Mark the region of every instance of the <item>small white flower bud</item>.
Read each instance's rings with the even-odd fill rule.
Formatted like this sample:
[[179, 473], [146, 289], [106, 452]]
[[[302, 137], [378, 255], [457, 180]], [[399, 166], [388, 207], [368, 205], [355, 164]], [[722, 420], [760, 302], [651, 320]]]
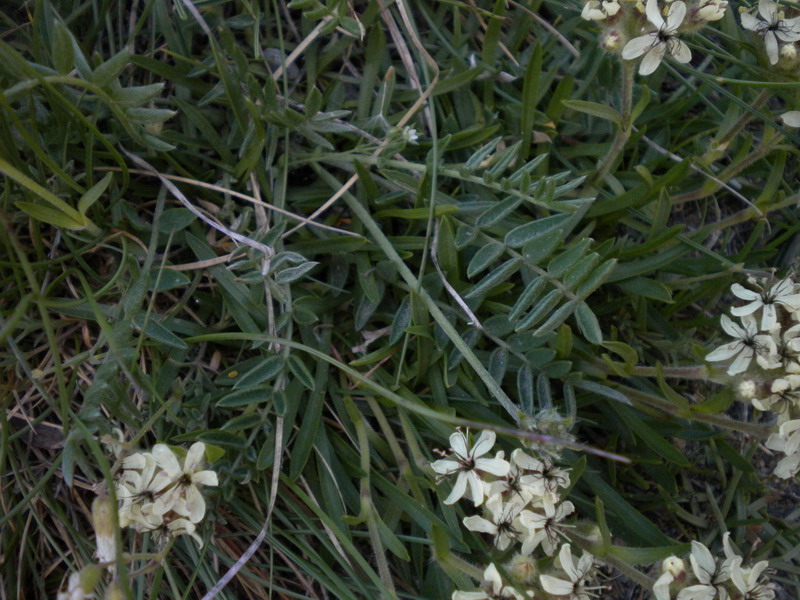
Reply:
[[788, 62], [794, 62], [797, 58], [798, 55], [796, 46], [792, 42], [787, 44], [783, 44], [780, 48], [779, 54], [782, 59]]
[[612, 29], [605, 32], [605, 35], [601, 38], [600, 45], [604, 51], [614, 53], [620, 51], [623, 46], [625, 41], [620, 31], [618, 30]]
[[757, 391], [757, 387], [755, 381], [751, 379], [743, 379], [739, 384], [738, 388], [738, 392], [741, 398], [746, 401], [752, 400], [755, 396]]
[[94, 589], [98, 583], [102, 574], [102, 569], [96, 565], [89, 565], [77, 573], [72, 573], [69, 578], [67, 590], [63, 592], [59, 592], [57, 596], [57, 600], [85, 600], [93, 597]]

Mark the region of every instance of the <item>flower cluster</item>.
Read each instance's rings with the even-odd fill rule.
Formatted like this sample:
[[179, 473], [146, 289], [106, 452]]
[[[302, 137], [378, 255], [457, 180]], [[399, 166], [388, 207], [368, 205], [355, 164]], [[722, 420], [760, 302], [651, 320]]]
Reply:
[[600, 23], [604, 29], [601, 38], [601, 47], [610, 52], [619, 52], [624, 60], [634, 60], [643, 57], [639, 65], [639, 73], [644, 76], [653, 73], [668, 52], [679, 63], [688, 63], [692, 56], [689, 47], [679, 38], [679, 34], [697, 31], [708, 23], [723, 18], [728, 4], [726, 0], [667, 0], [660, 4], [658, 0], [647, 0], [646, 5], [640, 0], [589, 0], [583, 5], [582, 18]]
[[157, 541], [183, 534], [189, 535], [201, 547], [203, 542], [196, 532], [196, 526], [203, 518], [206, 508], [205, 501], [199, 487], [204, 486], [218, 486], [217, 474], [210, 470], [201, 470], [205, 452], [205, 444], [198, 442], [191, 446], [182, 459], [171, 447], [164, 444], [156, 444], [150, 452], [133, 453], [122, 460], [122, 471], [116, 483], [116, 494], [120, 502], [119, 513], [120, 526], [132, 528], [139, 532], [152, 532]]
[[770, 411], [777, 414], [778, 431], [770, 436], [766, 443], [767, 448], [787, 455], [776, 465], [775, 474], [783, 478], [793, 477], [800, 469], [800, 287], [790, 277], [779, 281], [749, 278], [748, 282], [753, 289], [737, 284], [732, 285], [731, 292], [745, 303], [731, 308], [731, 314], [739, 319], [738, 323], [724, 314], [721, 319], [722, 329], [735, 340], [718, 347], [706, 356], [707, 361], [731, 360], [727, 372], [730, 376], [740, 376], [737, 387], [740, 397], [761, 411]]
[[687, 570], [683, 560], [675, 556], [669, 557], [662, 562], [662, 573], [655, 583], [653, 589], [655, 600], [772, 600], [775, 596], [774, 590], [770, 589], [762, 576], [768, 565], [767, 561], [761, 561], [749, 566], [744, 566], [744, 558], [735, 552], [730, 541], [730, 535], [727, 531], [723, 536], [723, 547], [725, 556], [723, 560], [716, 559], [705, 545], [693, 540], [691, 553], [689, 558], [691, 570]]
[[[585, 600], [596, 587], [592, 585], [593, 557], [585, 552], [579, 560], [574, 557], [569, 543], [563, 543], [566, 518], [574, 512], [573, 503], [561, 499], [561, 491], [570, 485], [569, 472], [554, 465], [550, 457], [535, 458], [516, 448], [506, 460], [504, 451], [490, 455], [496, 437], [493, 431], [483, 431], [472, 446], [467, 434], [457, 431], [450, 436], [451, 449], [431, 465], [439, 480], [455, 476], [452, 490], [444, 502], [448, 505], [467, 497], [476, 507], [483, 506], [482, 514], [469, 516], [462, 520], [468, 530], [488, 534], [498, 551], [504, 551], [515, 545], [519, 545], [517, 557], [504, 568], [516, 577], [514, 582], [505, 581], [495, 564], [490, 564], [483, 573], [484, 589], [480, 591], [455, 591], [452, 600], [476, 600], [502, 598], [521, 600], [528, 598], [555, 598]], [[540, 569], [534, 554], [557, 555], [553, 566], [544, 573]]]

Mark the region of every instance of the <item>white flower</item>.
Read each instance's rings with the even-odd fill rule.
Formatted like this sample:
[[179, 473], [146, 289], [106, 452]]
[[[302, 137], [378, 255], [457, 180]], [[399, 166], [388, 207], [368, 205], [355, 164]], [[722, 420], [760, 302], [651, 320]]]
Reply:
[[688, 63], [691, 59], [691, 52], [687, 45], [676, 37], [678, 29], [683, 21], [687, 11], [685, 3], [679, 0], [674, 2], [670, 5], [666, 20], [662, 16], [659, 10], [657, 0], [647, 0], [646, 9], [647, 18], [656, 29], [642, 36], [630, 40], [622, 50], [622, 58], [629, 60], [645, 55], [639, 67], [639, 75], [648, 75], [655, 71], [668, 50], [679, 63]]
[[656, 600], [670, 600], [670, 586], [677, 578], [685, 578], [685, 565], [683, 560], [675, 556], [670, 556], [662, 561], [662, 574], [656, 581], [653, 586], [653, 592]]
[[729, 565], [725, 562], [719, 565], [707, 548], [699, 542], [693, 540], [690, 560], [694, 574], [699, 583], [685, 588], [678, 593], [677, 600], [710, 600], [717, 597], [718, 592], [723, 599], [728, 597], [721, 584], [729, 579]]
[[725, 332], [737, 339], [733, 342], [725, 344], [706, 355], [706, 361], [719, 361], [728, 359], [737, 356], [728, 369], [728, 375], [734, 375], [746, 371], [757, 351], [761, 354], [766, 353], [771, 354], [770, 350], [776, 345], [770, 336], [764, 335], [759, 335], [755, 319], [752, 315], [746, 315], [742, 317], [742, 327], [733, 322], [728, 316], [723, 314], [721, 318], [721, 325]]
[[746, 305], [732, 308], [731, 313], [735, 316], [751, 315], [761, 308], [762, 314], [760, 327], [761, 331], [771, 331], [778, 322], [777, 305], [781, 305], [793, 312], [800, 308], [800, 294], [795, 294], [795, 284], [788, 277], [770, 288], [762, 287], [760, 291], [754, 291], [737, 284], [732, 285], [731, 290], [736, 297], [749, 301]]
[[561, 522], [569, 515], [574, 512], [574, 505], [568, 501], [561, 502], [557, 508], [549, 496], [544, 496], [543, 502], [544, 515], [539, 513], [528, 510], [523, 511], [520, 516], [520, 522], [528, 531], [528, 535], [522, 544], [521, 551], [522, 555], [529, 555], [540, 543], [547, 556], [552, 555], [558, 542], [558, 536]]
[[468, 530], [491, 534], [494, 538], [494, 543], [498, 550], [502, 551], [509, 547], [511, 543], [517, 540], [520, 534], [515, 522], [517, 517], [526, 504], [517, 501], [503, 502], [502, 494], [495, 494], [486, 501], [485, 508], [489, 519], [476, 515], [463, 518], [463, 524]]
[[[505, 477], [491, 482], [483, 482], [487, 498], [501, 492], [508, 501], [514, 500], [520, 502], [524, 505], [536, 498], [541, 498], [546, 492], [543, 477], [533, 474], [528, 474], [524, 464], [541, 466], [543, 464], [524, 453], [521, 449], [517, 448], [512, 453], [510, 457], [510, 469]], [[498, 452], [496, 458], [504, 458], [504, 452]]]
[[[514, 600], [525, 600], [525, 597], [510, 586], [505, 586], [497, 569], [493, 563], [487, 567], [484, 573], [484, 585], [491, 589], [488, 591], [477, 591], [473, 592], [455, 591], [452, 596], [452, 600], [494, 600], [500, 598], [510, 598]], [[533, 598], [533, 592], [527, 592], [529, 598]]]
[[616, 15], [620, 9], [620, 3], [616, 0], [589, 0], [584, 6], [581, 15], [583, 19], [587, 20], [600, 21]]
[[484, 494], [484, 488], [478, 472], [485, 472], [500, 477], [506, 476], [510, 468], [509, 463], [503, 459], [491, 458], [480, 458], [491, 450], [496, 438], [495, 433], [489, 430], [485, 430], [481, 434], [474, 446], [470, 449], [465, 435], [460, 430], [450, 435], [451, 453], [451, 458], [441, 459], [431, 464], [431, 468], [441, 476], [448, 476], [457, 472], [457, 478], [452, 490], [444, 503], [453, 504], [465, 495], [468, 489], [474, 503], [477, 507], [483, 502]]
[[587, 578], [593, 566], [593, 559], [591, 555], [584, 552], [576, 568], [569, 544], [564, 544], [560, 549], [558, 560], [560, 567], [570, 580], [567, 580], [548, 575], [540, 575], [540, 582], [543, 588], [547, 593], [570, 600], [589, 600], [593, 595], [590, 591], [597, 588], [588, 585]]
[[139, 531], [143, 528], [149, 529], [160, 523], [162, 515], [172, 509], [171, 505], [166, 504], [164, 494], [164, 483], [156, 480], [157, 462], [151, 453], [136, 453], [126, 457], [123, 461], [124, 472], [118, 481], [116, 489], [118, 499], [121, 503], [118, 514], [121, 527], [132, 526]]
[[698, 6], [698, 16], [703, 20], [709, 22], [719, 20], [723, 18], [729, 2], [722, 0], [701, 0]]
[[771, 0], [759, 0], [758, 11], [762, 21], [747, 11], [741, 14], [741, 22], [743, 27], [748, 30], [753, 31], [764, 38], [766, 52], [772, 65], [777, 64], [779, 57], [779, 41], [786, 42], [800, 41], [800, 18], [784, 19], [782, 14], [778, 9], [777, 3]]
[[164, 544], [168, 539], [182, 535], [189, 535], [200, 549], [203, 545], [203, 541], [197, 533], [195, 524], [189, 520], [184, 518], [179, 518], [163, 523], [152, 531], [153, 538], [157, 543]]
[[511, 455], [512, 462], [524, 470], [526, 474], [525, 479], [525, 484], [536, 488], [543, 487], [544, 491], [552, 497], [555, 502], [558, 498], [558, 487], [567, 488], [570, 484], [570, 480], [569, 471], [555, 466], [552, 460], [548, 458], [541, 460], [531, 457], [518, 448]]
[[205, 501], [198, 487], [202, 485], [209, 486], [218, 486], [218, 478], [214, 471], [200, 469], [205, 453], [205, 444], [201, 442], [195, 442], [189, 449], [182, 466], [174, 453], [167, 445], [157, 444], [153, 447], [152, 454], [162, 471], [156, 475], [153, 485], [158, 489], [163, 490], [164, 496], [160, 503], [155, 503], [154, 514], [164, 514], [170, 509], [188, 518], [193, 523], [198, 523], [205, 514]]

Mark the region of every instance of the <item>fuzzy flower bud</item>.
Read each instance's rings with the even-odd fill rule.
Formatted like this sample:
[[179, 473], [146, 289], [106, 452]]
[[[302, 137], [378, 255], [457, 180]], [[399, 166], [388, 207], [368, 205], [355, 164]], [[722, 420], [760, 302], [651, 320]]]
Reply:
[[744, 379], [739, 383], [738, 388], [738, 392], [742, 400], [749, 401], [755, 398], [757, 390], [757, 387], [755, 381], [751, 379]]
[[513, 579], [521, 583], [528, 584], [535, 582], [536, 576], [538, 575], [539, 569], [536, 560], [530, 556], [516, 555], [510, 563], [506, 565], [506, 569]]
[[116, 561], [116, 546], [114, 537], [113, 518], [113, 513], [110, 498], [106, 497], [98, 497], [93, 501], [92, 508], [92, 519], [95, 532], [97, 549], [96, 556], [99, 562], [104, 563], [111, 563]]
[[621, 32], [615, 29], [608, 29], [602, 37], [600, 41], [600, 46], [605, 52], [615, 53], [619, 52], [623, 46], [625, 41]]
[[84, 600], [93, 597], [94, 589], [98, 583], [102, 574], [102, 569], [96, 565], [89, 565], [78, 572], [70, 575], [67, 589], [63, 592], [59, 592], [57, 596], [57, 600]]

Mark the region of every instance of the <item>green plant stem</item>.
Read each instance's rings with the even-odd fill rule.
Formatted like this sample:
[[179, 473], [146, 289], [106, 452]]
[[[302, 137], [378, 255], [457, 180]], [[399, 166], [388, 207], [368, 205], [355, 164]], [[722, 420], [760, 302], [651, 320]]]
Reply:
[[602, 160], [598, 162], [596, 173], [592, 179], [592, 183], [596, 184], [601, 182], [608, 173], [610, 169], [622, 152], [632, 132], [632, 104], [634, 71], [635, 65], [633, 61], [622, 61], [622, 77], [621, 88], [622, 104], [620, 114], [620, 121], [615, 138], [608, 152]]
[[754, 112], [759, 109], [771, 98], [773, 94], [770, 90], [764, 89], [758, 95], [749, 106], [754, 110], [745, 112], [717, 142], [700, 158], [699, 162], [706, 164], [710, 164], [714, 160], [717, 153], [721, 151], [724, 152], [732, 139], [751, 121], [754, 116]]
[[665, 412], [675, 417], [700, 421], [718, 427], [744, 433], [758, 439], [765, 438], [774, 431], [774, 426], [740, 422], [721, 415], [709, 414], [693, 411], [687, 414], [674, 404], [658, 396], [630, 387], [618, 384], [615, 388], [636, 403]]
[[[730, 165], [715, 178], [720, 182], [727, 183], [739, 173], [767, 155], [785, 138], [781, 135], [777, 135], [764, 143], [756, 150], [737, 162]], [[722, 186], [714, 180], [707, 180], [699, 189], [672, 197], [672, 204], [677, 205], [705, 198], [719, 190]]]

